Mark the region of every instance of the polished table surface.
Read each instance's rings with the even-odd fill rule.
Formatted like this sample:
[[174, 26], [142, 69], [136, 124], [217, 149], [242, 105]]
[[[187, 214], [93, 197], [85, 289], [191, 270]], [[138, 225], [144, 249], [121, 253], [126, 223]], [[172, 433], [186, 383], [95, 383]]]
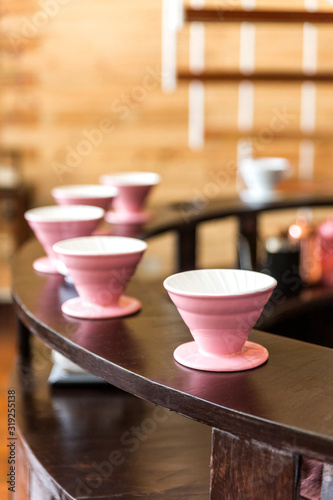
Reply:
[[250, 339], [264, 345], [271, 355], [265, 365], [248, 371], [231, 373], [213, 373], [193, 370], [179, 365], [173, 358], [173, 351], [181, 343], [192, 340], [190, 334], [163, 287], [162, 280], [154, 283], [134, 277], [128, 288], [127, 293], [142, 300], [142, 310], [136, 315], [121, 319], [91, 321], [74, 319], [63, 315], [60, 308], [63, 301], [76, 295], [75, 289], [66, 283], [62, 276], [37, 274], [32, 267], [32, 260], [43, 253], [38, 243], [32, 240], [18, 253], [13, 264], [13, 295], [15, 308], [22, 322], [46, 344], [64, 354], [79, 365], [113, 385], [132, 394], [223, 431], [232, 432], [243, 438], [257, 438], [269, 445], [281, 447], [333, 462], [333, 350], [257, 331], [252, 332]]
[[[24, 445], [17, 449], [16, 485], [18, 499], [62, 500], [85, 499], [108, 500], [112, 499], [137, 500], [147, 497], [156, 500], [204, 500], [208, 499], [209, 483], [210, 431], [209, 427], [153, 405], [119, 390], [108, 384], [49, 386], [46, 382], [50, 371], [49, 350], [34, 338], [33, 349], [37, 362], [28, 367], [18, 364], [10, 386], [16, 390], [17, 420], [17, 437]], [[23, 496], [29, 490], [29, 497]], [[195, 455], [192, 451], [195, 442]]]

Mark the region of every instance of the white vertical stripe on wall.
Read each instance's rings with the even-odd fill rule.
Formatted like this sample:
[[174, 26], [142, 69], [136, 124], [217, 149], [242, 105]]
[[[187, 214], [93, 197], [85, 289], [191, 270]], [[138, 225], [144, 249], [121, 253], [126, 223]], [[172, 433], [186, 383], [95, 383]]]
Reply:
[[176, 86], [176, 74], [177, 52], [177, 28], [180, 21], [178, 18], [179, 14], [179, 0], [163, 0], [162, 11], [162, 32], [161, 75], [161, 80], [162, 90], [166, 92], [171, 92], [175, 90]]
[[203, 148], [204, 142], [204, 86], [202, 82], [197, 80], [193, 80], [189, 85], [189, 99], [188, 140], [190, 149], [195, 150], [199, 150]]
[[301, 87], [301, 99], [300, 122], [300, 128], [303, 133], [309, 134], [314, 132], [316, 124], [316, 88], [315, 84], [311, 81], [304, 81]]
[[[240, 42], [239, 65], [240, 72], [246, 74], [252, 74], [255, 68], [255, 26], [251, 23], [243, 22], [240, 27]], [[254, 103], [254, 87], [252, 83], [245, 80], [239, 83], [238, 106], [238, 128], [240, 132], [249, 132], [253, 127]]]
[[[188, 140], [190, 149], [195, 150], [199, 150], [203, 148], [204, 144], [204, 95], [205, 95], [203, 82], [198, 81], [192, 81], [189, 86], [189, 97]], [[205, 29], [203, 23], [191, 23], [190, 30], [189, 65], [190, 71], [194, 73], [199, 73], [204, 70], [205, 60]], [[191, 0], [190, 4], [191, 7], [199, 10], [203, 8], [205, 4], [205, 0]]]
[[239, 164], [240, 161], [244, 159], [252, 158], [253, 155], [252, 142], [250, 139], [246, 138], [242, 138], [238, 140], [237, 145], [237, 163]]
[[312, 180], [314, 172], [314, 144], [312, 140], [307, 139], [303, 139], [300, 143], [299, 148], [299, 178], [301, 179]]
[[253, 154], [253, 148], [252, 141], [247, 138], [240, 138], [237, 143], [237, 167], [236, 184], [236, 188], [239, 193], [248, 187], [246, 186], [239, 169], [240, 162], [245, 159], [252, 158]]
[[[240, 132], [247, 132], [251, 131], [253, 127], [254, 109], [254, 87], [252, 82], [245, 80], [239, 83], [238, 98], [238, 128]], [[240, 41], [239, 68], [240, 72], [248, 75], [254, 72], [255, 66], [255, 26], [251, 23], [243, 22], [240, 27]], [[244, 158], [251, 158], [253, 153], [252, 142], [249, 138], [241, 138], [237, 144], [237, 166]], [[241, 5], [244, 10], [253, 10], [255, 7], [255, 0], [241, 0]], [[245, 186], [237, 168], [236, 187], [239, 193]]]
[[304, 0], [304, 6], [307, 11], [311, 12], [315, 12], [318, 8], [317, 0]]
[[191, 23], [189, 37], [190, 35], [189, 52], [189, 68], [191, 72], [196, 73], [200, 73], [204, 70], [205, 60], [205, 31], [204, 24], [199, 22]]
[[315, 73], [317, 69], [317, 28], [313, 24], [309, 23], [304, 23], [303, 28], [303, 45], [302, 66], [303, 72], [310, 75]]
[[[316, 96], [317, 90], [315, 84], [310, 81], [305, 81], [301, 87], [300, 125], [301, 132], [305, 134], [310, 134], [314, 132], [316, 125]], [[309, 23], [304, 23], [303, 28], [303, 42], [302, 69], [305, 74], [311, 76], [317, 71], [317, 27]], [[314, 169], [315, 147], [314, 142], [310, 139], [304, 139], [300, 142], [299, 149], [299, 177], [303, 179], [312, 180], [314, 175]], [[313, 12], [317, 10], [317, 0], [304, 0], [304, 5], [306, 10]]]
[[241, 7], [245, 10], [253, 10], [255, 7], [255, 0], [241, 0]]
[[239, 83], [238, 100], [238, 128], [240, 132], [247, 132], [251, 131], [253, 127], [254, 107], [254, 87], [252, 82], [245, 80]]
[[255, 66], [255, 27], [253, 23], [243, 22], [240, 27], [240, 45], [239, 64], [239, 68], [242, 73], [247, 74], [253, 73]]
[[203, 8], [205, 4], [205, 0], [191, 0], [190, 3], [191, 7], [199, 10]]

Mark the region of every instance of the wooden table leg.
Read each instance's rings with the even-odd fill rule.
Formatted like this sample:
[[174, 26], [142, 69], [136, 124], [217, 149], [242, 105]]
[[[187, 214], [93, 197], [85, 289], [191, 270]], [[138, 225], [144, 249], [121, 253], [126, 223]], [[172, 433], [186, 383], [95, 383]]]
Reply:
[[[257, 213], [253, 212], [248, 212], [250, 213], [242, 214], [239, 218], [239, 240], [238, 245], [239, 251], [245, 247], [244, 240], [245, 240], [247, 248], [249, 252], [249, 259], [253, 270], [256, 270], [257, 266], [257, 244], [258, 234]], [[243, 259], [244, 261], [244, 256], [239, 256], [240, 263]]]
[[291, 452], [280, 450], [254, 440], [243, 440], [236, 436], [213, 428], [212, 435], [211, 482], [210, 500], [259, 500], [263, 499], [276, 500], [296, 500], [299, 495], [299, 478], [300, 460], [298, 456], [294, 456]]
[[18, 317], [17, 319], [18, 341], [18, 352], [20, 360], [28, 362], [31, 360], [31, 332]]
[[328, 463], [324, 464], [322, 480], [321, 496], [320, 499], [323, 500], [332, 500], [333, 496], [333, 465], [331, 464], [326, 464]]
[[178, 230], [177, 235], [178, 240], [177, 243], [177, 272], [192, 270], [196, 268], [196, 225], [190, 223], [183, 226]]

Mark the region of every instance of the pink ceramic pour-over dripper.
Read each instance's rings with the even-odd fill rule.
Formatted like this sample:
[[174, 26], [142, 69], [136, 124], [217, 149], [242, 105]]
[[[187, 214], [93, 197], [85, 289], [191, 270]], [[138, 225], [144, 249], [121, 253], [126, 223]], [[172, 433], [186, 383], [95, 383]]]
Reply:
[[74, 237], [85, 236], [89, 236], [103, 219], [105, 211], [101, 208], [92, 206], [83, 206], [79, 205], [71, 206], [59, 206], [55, 205], [51, 206], [40, 207], [28, 210], [24, 216], [35, 235], [43, 247], [47, 255], [34, 261], [33, 266], [36, 271], [49, 274], [59, 273], [60, 266], [57, 257], [53, 251], [53, 244], [61, 240]]
[[125, 289], [143, 255], [148, 245], [143, 241], [134, 238], [107, 236], [92, 236], [84, 238], [74, 238], [56, 243], [52, 248], [58, 257], [65, 265], [77, 291], [79, 296], [65, 301], [62, 306], [62, 311], [70, 316], [86, 319], [97, 319], [127, 316], [136, 312], [141, 308], [141, 304], [137, 299], [123, 295]]
[[108, 222], [116, 224], [119, 223], [136, 223], [138, 224], [146, 222], [151, 219], [151, 213], [144, 211], [144, 207], [147, 200], [148, 195], [153, 187], [160, 182], [160, 175], [150, 172], [127, 172], [122, 173], [104, 175], [100, 178], [100, 182], [104, 185], [112, 186], [117, 188], [118, 193], [114, 200], [113, 205], [114, 211], [107, 212], [105, 217]]
[[263, 346], [247, 341], [249, 335], [260, 315], [264, 306], [269, 299], [277, 283], [275, 279], [267, 275], [250, 271], [238, 270], [209, 269], [183, 272], [168, 277], [164, 282], [164, 286], [194, 338], [194, 342], [190, 342], [179, 346], [174, 353], [175, 359], [180, 363], [191, 368], [210, 371], [236, 371], [249, 369], [258, 366], [266, 361], [268, 357], [268, 352]]
[[58, 205], [90, 205], [99, 207], [108, 210], [112, 201], [118, 193], [117, 188], [110, 186], [103, 186], [99, 184], [95, 185], [69, 185], [56, 187], [52, 189], [51, 194]]

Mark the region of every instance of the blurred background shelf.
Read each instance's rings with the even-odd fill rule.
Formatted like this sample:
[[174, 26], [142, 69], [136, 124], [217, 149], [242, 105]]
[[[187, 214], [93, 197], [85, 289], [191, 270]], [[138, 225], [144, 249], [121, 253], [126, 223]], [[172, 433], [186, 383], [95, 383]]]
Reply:
[[20, 168], [21, 166], [21, 154], [16, 150], [8, 150], [0, 148], [0, 302], [10, 302], [11, 298], [10, 291], [10, 262], [13, 254], [27, 238], [29, 234], [27, 226], [24, 219], [24, 213], [28, 206], [28, 190], [22, 181]]

